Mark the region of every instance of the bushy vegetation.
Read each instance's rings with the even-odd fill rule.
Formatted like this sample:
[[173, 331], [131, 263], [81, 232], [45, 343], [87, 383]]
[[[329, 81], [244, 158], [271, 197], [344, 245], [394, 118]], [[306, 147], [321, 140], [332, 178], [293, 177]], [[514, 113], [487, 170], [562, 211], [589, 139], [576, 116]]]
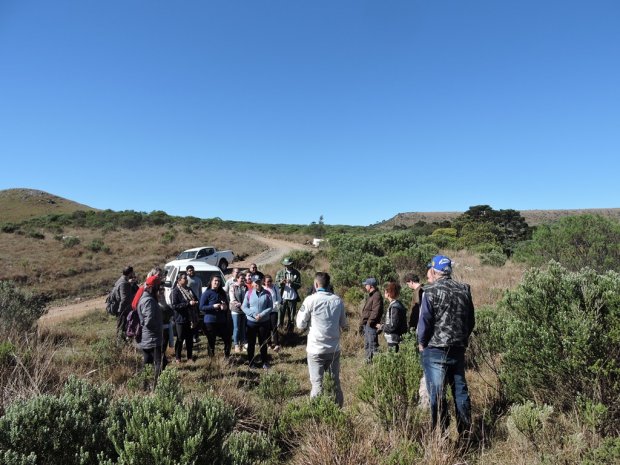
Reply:
[[611, 270], [620, 271], [620, 222], [615, 220], [596, 215], [581, 215], [562, 218], [558, 223], [539, 226], [534, 233], [531, 241], [524, 243], [515, 254], [515, 259], [527, 263], [532, 266], [541, 266], [550, 260], [554, 260], [560, 263], [569, 270], [576, 271], [584, 267], [589, 267], [600, 272]]
[[47, 311], [46, 303], [48, 299], [42, 295], [35, 295], [29, 292], [21, 290], [8, 281], [0, 281], [0, 334], [5, 337], [9, 334], [23, 335], [34, 328], [38, 319]]
[[620, 276], [612, 271], [601, 275], [590, 269], [574, 272], [570, 272], [557, 263], [551, 262], [546, 270], [533, 269], [528, 272], [519, 286], [506, 294], [495, 313], [489, 312], [479, 317], [478, 339], [487, 339], [487, 350], [501, 355], [500, 378], [507, 397], [515, 401], [545, 402], [561, 411], [567, 411], [574, 407], [578, 396], [591, 404], [605, 406], [606, 420], [603, 424], [618, 432], [620, 417]]
[[359, 286], [362, 278], [373, 276], [381, 282], [389, 280], [398, 280], [398, 270], [416, 271], [423, 274], [429, 260], [438, 250], [436, 246], [420, 240], [412, 233], [404, 231], [362, 236], [358, 235], [346, 234], [330, 237], [330, 249], [329, 256], [331, 263], [334, 283], [345, 288]]
[[409, 334], [400, 345], [400, 352], [388, 351], [375, 356], [372, 364], [364, 368], [360, 374], [361, 380], [358, 390], [358, 397], [369, 406], [385, 429], [393, 429], [411, 437], [416, 432], [420, 433], [423, 413], [419, 409], [419, 387], [423, 372], [421, 366], [415, 338]]

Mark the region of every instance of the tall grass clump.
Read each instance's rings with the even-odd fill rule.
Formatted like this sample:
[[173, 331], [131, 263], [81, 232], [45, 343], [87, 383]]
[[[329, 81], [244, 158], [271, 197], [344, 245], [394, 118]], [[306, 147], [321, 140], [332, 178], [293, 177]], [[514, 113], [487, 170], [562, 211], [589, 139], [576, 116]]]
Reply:
[[361, 381], [357, 393], [360, 400], [366, 403], [386, 430], [395, 429], [408, 436], [412, 436], [420, 427], [423, 414], [419, 409], [419, 385], [423, 374], [416, 343], [412, 335], [407, 335], [401, 344], [399, 352], [389, 351], [376, 355], [373, 359], [373, 363], [364, 368], [361, 373]]
[[499, 345], [502, 359], [500, 377], [509, 399], [520, 402], [531, 400], [540, 403], [546, 402], [560, 411], [568, 411], [575, 405], [577, 398], [608, 408], [606, 419], [603, 423], [610, 432], [618, 433], [620, 422], [620, 274], [611, 271], [601, 275], [587, 268], [577, 272], [570, 272], [557, 263], [551, 262], [546, 270], [531, 270], [525, 274], [523, 281], [516, 289], [508, 292], [500, 303], [498, 317], [503, 318], [504, 332]]

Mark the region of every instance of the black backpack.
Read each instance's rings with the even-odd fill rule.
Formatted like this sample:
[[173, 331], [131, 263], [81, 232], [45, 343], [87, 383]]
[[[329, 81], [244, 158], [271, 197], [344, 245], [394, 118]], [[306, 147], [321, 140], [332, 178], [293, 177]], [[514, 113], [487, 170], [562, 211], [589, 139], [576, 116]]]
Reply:
[[105, 302], [106, 304], [106, 312], [110, 315], [114, 316], [118, 316], [120, 304], [119, 287], [116, 283], [108, 295]]

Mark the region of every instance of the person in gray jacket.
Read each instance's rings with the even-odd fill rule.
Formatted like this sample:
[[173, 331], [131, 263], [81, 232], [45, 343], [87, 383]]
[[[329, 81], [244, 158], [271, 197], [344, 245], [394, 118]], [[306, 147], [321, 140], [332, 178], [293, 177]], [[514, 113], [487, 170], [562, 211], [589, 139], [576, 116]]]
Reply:
[[312, 385], [311, 398], [320, 395], [322, 391], [323, 378], [326, 370], [330, 373], [334, 381], [336, 392], [336, 401], [339, 406], [343, 406], [343, 395], [340, 384], [339, 375], [340, 353], [340, 334], [342, 330], [347, 328], [347, 320], [343, 302], [341, 298], [329, 291], [330, 287], [330, 277], [328, 273], [322, 272], [316, 272], [314, 282], [315, 293], [305, 298], [296, 318], [296, 326], [302, 330], [309, 328], [307, 343], [307, 360], [310, 380]]
[[161, 374], [163, 357], [162, 348], [162, 339], [163, 323], [162, 314], [158, 302], [158, 295], [161, 285], [161, 281], [160, 276], [157, 275], [147, 278], [144, 291], [137, 306], [137, 310], [142, 330], [139, 346], [143, 352], [144, 364], [154, 364], [155, 379]]

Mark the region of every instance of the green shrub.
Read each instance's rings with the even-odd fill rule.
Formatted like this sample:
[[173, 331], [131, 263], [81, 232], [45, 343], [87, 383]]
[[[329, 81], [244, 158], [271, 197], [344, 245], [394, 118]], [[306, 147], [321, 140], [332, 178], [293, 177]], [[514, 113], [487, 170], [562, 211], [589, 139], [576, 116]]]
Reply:
[[488, 252], [482, 253], [480, 255], [480, 261], [481, 265], [485, 265], [497, 267], [501, 267], [505, 265], [507, 258], [505, 254], [499, 250], [495, 249]]
[[45, 235], [35, 230], [30, 230], [28, 231], [27, 231], [26, 235], [31, 238], [40, 240], [45, 239]]
[[358, 390], [358, 398], [368, 404], [385, 429], [395, 429], [409, 435], [413, 434], [420, 427], [421, 413], [418, 408], [419, 402], [419, 385], [423, 374], [416, 343], [412, 335], [406, 335], [401, 343], [399, 352], [389, 351], [376, 355], [373, 359], [373, 363], [365, 367], [360, 374], [361, 380]]
[[5, 463], [44, 463], [49, 465], [86, 464], [97, 464], [97, 452], [111, 452], [111, 444], [106, 438], [105, 420], [110, 404], [111, 394], [108, 386], [93, 386], [72, 376], [67, 382], [60, 396], [40, 395], [26, 401], [18, 401], [8, 407], [6, 413], [0, 420], [0, 450], [4, 455]]
[[310, 251], [302, 250], [294, 250], [289, 256], [293, 261], [296, 268], [303, 270], [310, 269], [312, 266], [312, 262], [314, 258], [314, 254]]
[[608, 438], [604, 440], [600, 446], [588, 453], [586, 458], [581, 463], [581, 465], [617, 465], [620, 461], [620, 440], [619, 436], [614, 438]]
[[287, 440], [293, 440], [304, 434], [309, 424], [325, 424], [334, 429], [339, 429], [346, 430], [348, 424], [348, 420], [345, 414], [327, 393], [313, 398], [306, 397], [301, 399], [297, 399], [287, 404], [279, 420], [278, 427], [278, 433]]
[[534, 233], [532, 240], [520, 246], [515, 253], [515, 259], [529, 264], [533, 266], [539, 266], [551, 260], [559, 261], [563, 266], [572, 271], [576, 271], [584, 267], [589, 267], [600, 272], [611, 270], [620, 271], [620, 222], [597, 215], [581, 215], [562, 218], [556, 223], [549, 225], [540, 225]]
[[208, 394], [200, 398], [185, 402], [181, 401], [183, 393], [180, 387], [180, 380], [175, 370], [164, 370], [161, 375], [154, 395], [123, 399], [114, 405], [110, 414], [108, 435], [113, 444], [117, 457], [117, 465], [149, 463], [165, 465], [188, 464], [225, 464], [227, 460], [224, 444], [234, 425], [233, 410], [217, 397]]
[[553, 407], [546, 405], [539, 406], [530, 401], [523, 404], [517, 404], [512, 406], [507, 420], [507, 426], [510, 437], [514, 440], [519, 441], [524, 439], [536, 447], [544, 440], [544, 430], [547, 427], [553, 412]]
[[164, 244], [169, 244], [173, 242], [175, 240], [176, 236], [176, 231], [173, 229], [169, 229], [162, 234], [161, 238], [161, 242]]
[[507, 292], [500, 304], [500, 309], [504, 314], [504, 325], [502, 364], [500, 376], [509, 398], [519, 401], [543, 399], [562, 412], [571, 409], [578, 394], [584, 399], [605, 405], [610, 410], [606, 425], [620, 425], [620, 275], [614, 272], [598, 275], [593, 270], [585, 269], [579, 272], [570, 272], [555, 262], [551, 262], [547, 270], [532, 270], [525, 274], [523, 281], [515, 290]]
[[242, 431], [240, 432], [233, 432], [228, 438], [226, 442], [226, 450], [229, 460], [229, 465], [273, 465], [280, 463], [279, 458], [280, 451], [276, 444], [267, 435], [260, 433], [253, 433]]
[[19, 228], [19, 225], [18, 225], [11, 223], [3, 223], [0, 227], [0, 231], [4, 233], [12, 233], [16, 232]]
[[91, 241], [86, 247], [89, 250], [96, 253], [100, 252], [109, 253], [110, 253], [110, 248], [104, 243], [103, 239], [97, 238]]
[[17, 334], [23, 334], [34, 328], [39, 318], [47, 312], [47, 308], [46, 304], [48, 299], [44, 296], [31, 294], [18, 288], [8, 281], [0, 281], [0, 332]]
[[0, 341], [0, 367], [11, 364], [13, 360], [15, 351], [15, 346], [9, 341]]
[[64, 248], [72, 248], [79, 244], [81, 242], [79, 238], [75, 236], [63, 236], [62, 239], [62, 243]]
[[256, 389], [259, 396], [276, 404], [281, 404], [287, 401], [296, 395], [299, 391], [300, 387], [298, 382], [289, 375], [283, 372], [273, 371], [261, 377], [260, 382]]

